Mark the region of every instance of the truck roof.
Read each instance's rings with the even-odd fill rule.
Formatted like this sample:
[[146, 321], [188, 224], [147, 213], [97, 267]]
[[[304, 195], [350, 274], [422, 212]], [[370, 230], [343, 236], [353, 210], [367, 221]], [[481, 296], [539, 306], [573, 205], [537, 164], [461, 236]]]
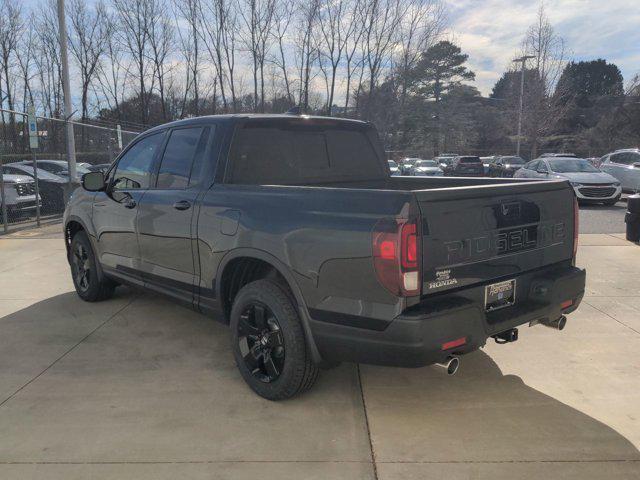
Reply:
[[340, 122], [363, 125], [368, 125], [369, 122], [353, 119], [323, 116], [283, 114], [256, 114], [241, 113], [237, 114], [230, 114], [210, 115], [194, 117], [178, 120], [153, 127], [143, 133], [151, 132], [167, 128], [186, 125], [211, 123], [211, 121], [219, 122], [232, 121], [237, 121], [245, 119], [262, 119], [266, 120], [270, 119], [291, 120], [298, 119], [301, 121], [325, 121]]

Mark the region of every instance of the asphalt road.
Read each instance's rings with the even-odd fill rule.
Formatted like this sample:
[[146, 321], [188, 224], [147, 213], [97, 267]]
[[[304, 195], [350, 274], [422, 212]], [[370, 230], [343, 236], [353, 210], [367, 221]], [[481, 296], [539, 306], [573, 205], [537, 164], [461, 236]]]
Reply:
[[626, 201], [621, 201], [613, 206], [608, 206], [596, 204], [594, 205], [580, 205], [580, 233], [621, 233], [625, 232], [626, 226], [624, 219], [627, 206]]

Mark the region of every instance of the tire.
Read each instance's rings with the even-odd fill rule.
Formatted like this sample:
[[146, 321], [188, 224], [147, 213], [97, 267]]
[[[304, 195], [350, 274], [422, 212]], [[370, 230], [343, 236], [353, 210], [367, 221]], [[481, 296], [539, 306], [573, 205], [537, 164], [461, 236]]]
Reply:
[[311, 359], [298, 313], [291, 299], [281, 286], [269, 280], [259, 280], [247, 284], [236, 295], [231, 312], [230, 321], [232, 348], [236, 364], [244, 380], [254, 392], [268, 400], [281, 400], [293, 397], [311, 388], [317, 379], [319, 368]]
[[95, 302], [105, 300], [111, 298], [115, 292], [116, 283], [105, 277], [97, 263], [91, 244], [85, 232], [81, 231], [75, 234], [71, 242], [71, 247], [69, 263], [71, 268], [72, 278], [78, 296], [82, 299], [88, 302]]

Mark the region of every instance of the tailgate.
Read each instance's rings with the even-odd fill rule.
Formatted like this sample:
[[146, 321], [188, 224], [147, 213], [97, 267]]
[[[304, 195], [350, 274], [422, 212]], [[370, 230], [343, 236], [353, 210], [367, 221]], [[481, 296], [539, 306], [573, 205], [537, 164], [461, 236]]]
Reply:
[[568, 183], [561, 181], [534, 182], [441, 189], [416, 192], [422, 216], [423, 295], [430, 294], [471, 285], [512, 278], [521, 273], [572, 258], [573, 248], [574, 194]]

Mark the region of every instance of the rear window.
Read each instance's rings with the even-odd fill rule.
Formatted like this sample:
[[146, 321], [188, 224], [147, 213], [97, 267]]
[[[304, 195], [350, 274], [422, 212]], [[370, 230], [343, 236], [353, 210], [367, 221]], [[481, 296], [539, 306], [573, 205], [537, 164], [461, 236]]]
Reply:
[[461, 157], [459, 161], [461, 163], [466, 163], [464, 164], [473, 163], [479, 163], [481, 162], [479, 157]]
[[236, 132], [230, 154], [230, 183], [241, 184], [275, 184], [320, 183], [328, 181], [346, 181], [385, 178], [386, 174], [367, 133], [363, 127], [352, 127], [347, 124], [320, 124], [296, 122], [269, 123], [258, 122], [254, 125], [250, 122]]

